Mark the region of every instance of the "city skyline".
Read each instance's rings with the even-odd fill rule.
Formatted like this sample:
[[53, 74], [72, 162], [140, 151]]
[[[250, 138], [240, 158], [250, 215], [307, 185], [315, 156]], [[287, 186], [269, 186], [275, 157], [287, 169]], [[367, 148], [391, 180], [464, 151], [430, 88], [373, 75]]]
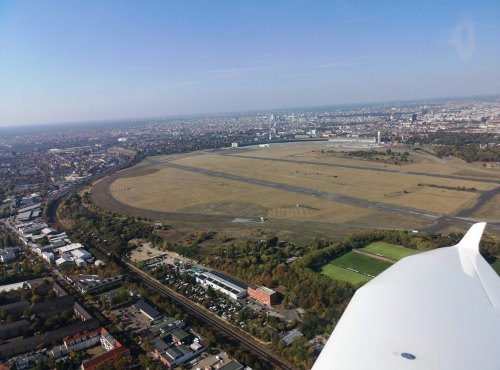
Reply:
[[404, 4], [390, 3], [317, 2], [313, 7], [302, 1], [283, 1], [272, 3], [170, 3], [154, 2], [145, 7], [133, 2], [52, 2], [48, 4], [0, 1], [0, 122], [1, 126], [56, 122], [77, 122], [145, 117], [277, 109], [300, 107], [425, 99], [499, 94], [500, 68], [495, 62], [500, 56], [500, 47], [495, 41], [500, 37], [500, 5], [494, 2], [419, 2]]

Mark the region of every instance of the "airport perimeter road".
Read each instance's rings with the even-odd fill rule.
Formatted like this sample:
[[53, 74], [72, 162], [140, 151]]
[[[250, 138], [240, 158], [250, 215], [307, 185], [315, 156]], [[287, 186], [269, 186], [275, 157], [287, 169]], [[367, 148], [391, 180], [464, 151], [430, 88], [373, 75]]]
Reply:
[[477, 177], [450, 175], [412, 171], [396, 170], [392, 169], [363, 166], [350, 165], [333, 163], [325, 163], [310, 161], [294, 160], [279, 158], [269, 158], [225, 153], [224, 155], [240, 158], [268, 161], [292, 163], [312, 165], [332, 167], [344, 168], [380, 172], [401, 174], [442, 178], [458, 180], [480, 182], [485, 183], [500, 184], [500, 180], [494, 179], [488, 179]]
[[121, 261], [120, 265], [137, 278], [141, 280], [143, 284], [180, 305], [185, 309], [199, 317], [204, 321], [215, 328], [220, 332], [234, 339], [242, 344], [263, 359], [267, 361], [277, 368], [284, 370], [296, 370], [295, 366], [278, 356], [244, 332], [237, 328], [220, 319], [207, 310], [199, 306], [185, 297], [167, 287], [146, 273], [132, 265]]
[[298, 193], [324, 199], [342, 202], [360, 207], [369, 207], [391, 212], [402, 214], [409, 216], [434, 220], [442, 216], [439, 214], [419, 211], [372, 201], [311, 189], [299, 187], [287, 184], [278, 183], [266, 180], [252, 178], [210, 170], [192, 167], [164, 161], [158, 161], [154, 164], [159, 164], [164, 166], [197, 173], [205, 175], [233, 180], [276, 189]]
[[[437, 233], [448, 227], [453, 226], [460, 226], [467, 230], [475, 223], [481, 220], [476, 220], [464, 218], [454, 217], [448, 216], [444, 216], [437, 219], [435, 224], [431, 226], [422, 229], [421, 231], [432, 233]], [[500, 223], [496, 222], [488, 222], [487, 225], [486, 231], [492, 232], [500, 235]]]

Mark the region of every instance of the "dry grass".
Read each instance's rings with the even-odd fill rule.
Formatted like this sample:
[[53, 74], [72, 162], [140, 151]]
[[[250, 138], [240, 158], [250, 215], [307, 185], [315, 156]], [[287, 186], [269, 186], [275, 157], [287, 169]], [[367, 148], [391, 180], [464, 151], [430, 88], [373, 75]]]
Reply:
[[140, 177], [133, 177], [119, 178], [111, 184], [110, 189], [112, 196], [120, 202], [134, 207], [158, 211], [193, 213], [255, 217], [272, 217], [298, 219], [325, 220], [340, 222], [351, 222], [361, 217], [369, 216], [374, 210], [355, 207], [332, 201], [322, 200], [314, 197], [302, 195], [224, 179], [220, 179], [177, 169], [165, 168], [153, 174]]
[[184, 165], [272, 181], [322, 191], [394, 205], [431, 212], [447, 214], [453, 214], [475, 202], [479, 193], [418, 186], [419, 183], [430, 183], [441, 186], [459, 186], [474, 187], [479, 190], [490, 190], [496, 185], [477, 182], [438, 178], [422, 177], [412, 175], [388, 173], [345, 168], [318, 166], [308, 164], [266, 161], [255, 159], [243, 158], [213, 154], [187, 157], [173, 162]]
[[[272, 144], [270, 147], [261, 148], [257, 146], [247, 147], [237, 150], [232, 150], [230, 154], [245, 156], [247, 155], [257, 157], [296, 160], [304, 160], [321, 163], [336, 163], [345, 165], [366, 166], [377, 168], [382, 168], [429, 173], [436, 173], [452, 175], [473, 176], [500, 179], [500, 168], [487, 169], [476, 163], [470, 164], [460, 159], [451, 157], [447, 158], [439, 158], [420, 151], [410, 151], [410, 158], [414, 161], [411, 163], [400, 165], [385, 164], [381, 162], [369, 161], [351, 158], [347, 158], [339, 151], [344, 151], [359, 150], [356, 148], [343, 148], [335, 146], [328, 142], [313, 142], [305, 143]], [[326, 151], [333, 150], [337, 153], [321, 154], [322, 148]], [[392, 151], [405, 151], [408, 149], [395, 149], [391, 147]], [[384, 151], [386, 148], [374, 149]]]
[[498, 195], [495, 196], [486, 204], [475, 213], [474, 212], [474, 217], [475, 217], [488, 220], [500, 220], [500, 195], [496, 194]]
[[[271, 158], [338, 163], [377, 168], [387, 167], [393, 169], [451, 174], [461, 164], [423, 155], [412, 155], [416, 163], [404, 166], [386, 165], [379, 163], [338, 157], [319, 158], [320, 151], [328, 143], [294, 143], [274, 145], [269, 148], [247, 148], [217, 152], [209, 151], [147, 159], [139, 165], [120, 172], [95, 184], [92, 190], [92, 200], [101, 207], [116, 212], [148, 217], [181, 227], [198, 228], [213, 227], [215, 231], [227, 227], [233, 231], [240, 228], [246, 233], [251, 229], [280, 230], [296, 234], [333, 232], [334, 228], [347, 230], [358, 227], [386, 227], [420, 229], [430, 225], [431, 221], [365, 207], [360, 207], [277, 189], [166, 167], [168, 163], [157, 163], [167, 159], [173, 163], [254, 178], [384, 203], [402, 207], [453, 215], [461, 209], [474, 205], [479, 193], [418, 186], [422, 183], [451, 187], [456, 186], [474, 187], [480, 191], [492, 189], [496, 185], [470, 181], [465, 181], [335, 167], [244, 158], [236, 154]], [[268, 222], [249, 225], [231, 223], [232, 217], [252, 218], [256, 220], [262, 216], [270, 218]], [[493, 204], [498, 203], [497, 198], [478, 212], [482, 216], [499, 217]]]

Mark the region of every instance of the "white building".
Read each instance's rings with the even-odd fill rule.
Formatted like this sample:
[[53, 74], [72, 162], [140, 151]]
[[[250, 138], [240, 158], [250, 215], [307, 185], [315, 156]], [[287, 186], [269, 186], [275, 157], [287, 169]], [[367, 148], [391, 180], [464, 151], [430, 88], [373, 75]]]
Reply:
[[73, 260], [72, 256], [68, 256], [67, 254], [62, 254], [55, 262], [57, 266], [59, 266], [65, 263], [69, 263], [73, 262]]
[[74, 261], [75, 264], [79, 267], [83, 267], [87, 266], [87, 262], [84, 260], [80, 258], [76, 258]]
[[84, 247], [79, 243], [74, 243], [58, 248], [57, 249], [60, 254], [73, 251], [79, 249], [83, 249]]
[[64, 338], [64, 344], [68, 351], [73, 350], [78, 351], [92, 346], [100, 342], [99, 328], [91, 331], [69, 337]]
[[247, 294], [247, 288], [242, 287], [235, 284], [221, 277], [211, 273], [206, 272], [201, 274], [196, 277], [196, 281], [205, 287], [209, 286], [215, 290], [219, 291], [228, 296], [234, 299], [239, 299], [244, 298]]
[[20, 282], [6, 285], [0, 286], [0, 293], [7, 292], [12, 290], [25, 289], [31, 289], [31, 285], [27, 282], [29, 281], [23, 281], [25, 282]]
[[102, 345], [105, 349], [106, 351], [110, 351], [116, 348], [116, 343], [117, 343], [114, 337], [113, 337], [106, 331], [101, 332], [100, 341]]
[[78, 259], [87, 260], [92, 258], [92, 256], [90, 253], [83, 249], [78, 249], [71, 251], [71, 253], [74, 257]]
[[41, 257], [46, 261], [51, 264], [55, 263], [55, 257], [53, 253], [49, 252], [42, 252]]

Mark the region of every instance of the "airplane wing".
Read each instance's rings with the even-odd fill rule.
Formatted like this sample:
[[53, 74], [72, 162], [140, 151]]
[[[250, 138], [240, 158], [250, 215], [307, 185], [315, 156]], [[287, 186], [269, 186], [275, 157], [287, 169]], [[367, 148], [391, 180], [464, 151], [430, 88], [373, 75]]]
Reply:
[[479, 253], [479, 243], [486, 224], [479, 223], [472, 226], [459, 244], [407, 257], [396, 263], [357, 291], [333, 332], [312, 370], [390, 370], [394, 369], [451, 370], [500, 370], [500, 278]]

